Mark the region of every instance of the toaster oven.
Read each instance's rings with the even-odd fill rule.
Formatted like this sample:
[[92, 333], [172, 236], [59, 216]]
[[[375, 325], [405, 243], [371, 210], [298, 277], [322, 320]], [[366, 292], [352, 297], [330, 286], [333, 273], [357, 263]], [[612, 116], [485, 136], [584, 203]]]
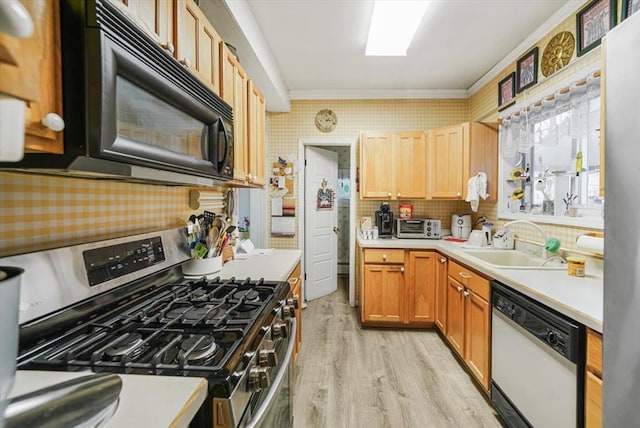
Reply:
[[395, 235], [399, 238], [422, 239], [441, 239], [442, 235], [441, 226], [441, 221], [436, 219], [397, 219], [396, 226], [396, 231]]

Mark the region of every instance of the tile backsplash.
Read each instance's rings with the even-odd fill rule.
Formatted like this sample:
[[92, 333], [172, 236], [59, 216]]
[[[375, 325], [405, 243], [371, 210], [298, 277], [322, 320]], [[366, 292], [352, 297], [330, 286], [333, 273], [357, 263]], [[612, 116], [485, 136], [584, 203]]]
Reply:
[[189, 207], [189, 188], [99, 180], [0, 172], [0, 257], [51, 248], [133, 233], [182, 226], [193, 212]]

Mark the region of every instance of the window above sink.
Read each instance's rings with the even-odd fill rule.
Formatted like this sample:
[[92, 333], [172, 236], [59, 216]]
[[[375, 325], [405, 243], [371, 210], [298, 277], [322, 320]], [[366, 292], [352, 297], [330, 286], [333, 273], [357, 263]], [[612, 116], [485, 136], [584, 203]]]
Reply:
[[599, 229], [604, 227], [603, 215], [604, 199], [599, 196], [600, 178], [600, 75], [589, 77], [505, 118], [500, 127], [500, 143], [498, 217], [505, 219], [525, 219], [537, 222], [568, 225]]

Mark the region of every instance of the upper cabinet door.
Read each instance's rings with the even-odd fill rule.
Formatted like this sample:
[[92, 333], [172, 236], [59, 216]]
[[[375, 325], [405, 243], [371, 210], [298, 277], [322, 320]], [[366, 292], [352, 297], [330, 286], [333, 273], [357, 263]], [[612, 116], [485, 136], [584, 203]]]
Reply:
[[430, 177], [429, 183], [430, 193], [430, 197], [436, 199], [462, 199], [463, 195], [463, 183], [465, 158], [464, 155], [464, 137], [463, 126], [460, 125], [433, 130], [430, 140], [430, 147], [429, 169]]
[[168, 0], [109, 0], [113, 3], [118, 6], [141, 28], [157, 41], [161, 46], [172, 54], [174, 53], [173, 10], [173, 2]]
[[248, 146], [249, 168], [250, 183], [261, 187], [265, 185], [265, 152], [264, 148], [265, 142], [265, 124], [266, 114], [264, 97], [251, 80], [248, 81], [248, 95], [249, 99], [248, 106]]
[[427, 181], [426, 177], [427, 145], [426, 136], [424, 132], [407, 132], [405, 133], [399, 133], [395, 145], [395, 158], [394, 165], [396, 177], [396, 199], [424, 199], [427, 195]]
[[0, 47], [4, 48], [15, 61], [15, 65], [0, 61], [0, 92], [21, 99], [28, 101], [25, 122], [25, 150], [63, 154], [63, 131], [55, 132], [42, 125], [42, 119], [51, 112], [62, 117], [62, 92], [60, 56], [60, 26], [58, 2], [49, 0], [30, 0], [23, 3], [33, 20], [34, 32], [29, 38], [19, 39], [0, 33]]
[[393, 137], [391, 133], [366, 133], [361, 135], [360, 158], [360, 165], [361, 183], [360, 198], [385, 199], [390, 199], [393, 195], [394, 190], [393, 185]]
[[[220, 95], [220, 47], [222, 40], [213, 27], [193, 0], [178, 0], [176, 14], [176, 36], [175, 57], [215, 93]], [[139, 0], [147, 2], [151, 0]]]

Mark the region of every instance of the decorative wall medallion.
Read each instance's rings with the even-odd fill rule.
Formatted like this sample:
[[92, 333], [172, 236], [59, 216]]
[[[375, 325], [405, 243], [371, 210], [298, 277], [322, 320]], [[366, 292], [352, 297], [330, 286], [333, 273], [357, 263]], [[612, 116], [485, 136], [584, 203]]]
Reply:
[[332, 110], [328, 109], [321, 109], [316, 115], [315, 120], [315, 124], [318, 130], [322, 132], [327, 133], [332, 132], [335, 128], [337, 123], [337, 119], [336, 115]]
[[569, 64], [575, 49], [575, 40], [573, 34], [570, 32], [566, 31], [557, 34], [551, 39], [545, 48], [542, 56], [541, 67], [542, 74], [547, 77]]

